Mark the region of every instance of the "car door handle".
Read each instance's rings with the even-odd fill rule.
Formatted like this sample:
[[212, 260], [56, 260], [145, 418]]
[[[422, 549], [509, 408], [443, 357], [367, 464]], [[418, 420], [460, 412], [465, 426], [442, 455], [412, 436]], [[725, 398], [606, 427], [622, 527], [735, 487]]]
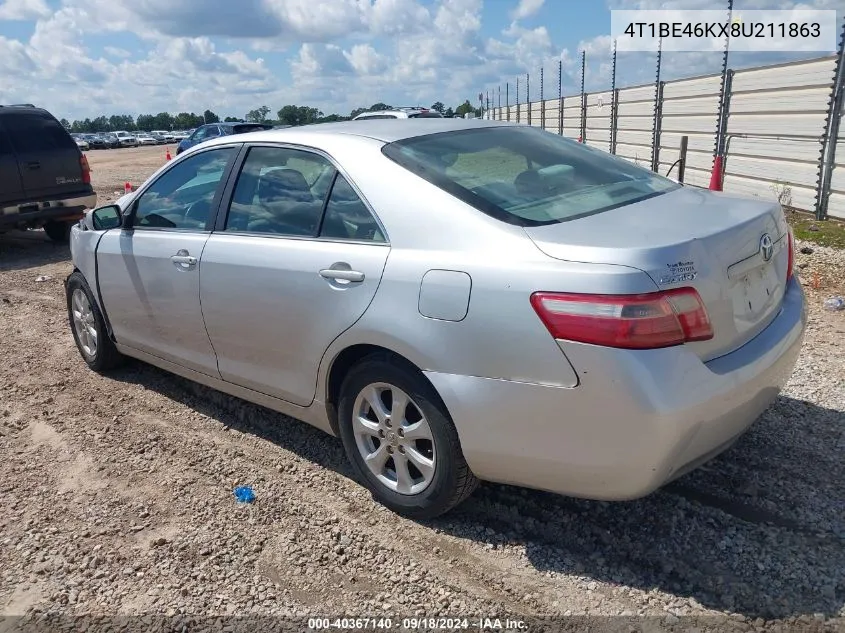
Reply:
[[339, 269], [331, 268], [320, 270], [320, 274], [323, 278], [353, 282], [362, 282], [365, 278], [364, 273], [359, 271]]
[[171, 255], [171, 261], [178, 264], [195, 265], [197, 262], [197, 258], [193, 256], [185, 255]]

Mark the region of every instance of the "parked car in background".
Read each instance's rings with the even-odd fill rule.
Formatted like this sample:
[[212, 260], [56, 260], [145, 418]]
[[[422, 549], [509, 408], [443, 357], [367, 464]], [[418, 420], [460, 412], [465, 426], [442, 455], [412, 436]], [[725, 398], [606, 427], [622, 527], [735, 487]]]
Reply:
[[70, 226], [84, 215], [84, 211], [96, 205], [97, 197], [91, 185], [91, 172], [86, 156], [81, 152], [79, 145], [53, 115], [44, 109], [28, 105], [24, 106], [0, 106], [0, 233], [13, 229], [43, 228], [50, 239], [61, 242], [67, 239]]
[[163, 138], [165, 142], [174, 142], [175, 138], [173, 133], [169, 131], [159, 130], [154, 130], [150, 133], [155, 136], [159, 136]]
[[89, 150], [90, 146], [88, 142], [84, 137], [84, 135], [80, 134], [71, 134], [71, 136], [80, 150], [85, 151]]
[[121, 147], [120, 139], [113, 132], [103, 133], [102, 137], [106, 144], [108, 149], [113, 149]]
[[103, 372], [129, 355], [211, 387], [278, 410], [340, 437], [354, 473], [388, 508], [419, 519], [443, 514], [467, 497], [480, 479], [590, 499], [625, 500], [643, 497], [729, 448], [776, 398], [797, 362], [807, 318], [802, 288], [794, 272], [794, 241], [782, 208], [774, 201], [738, 198], [677, 183], [618, 157], [535, 127], [483, 120], [444, 119], [439, 121], [383, 120], [324, 124], [221, 137], [203, 143], [163, 166], [135, 192], [89, 214], [71, 233], [74, 272], [66, 283], [69, 322], [81, 356], [91, 368]]
[[88, 134], [84, 136], [85, 140], [87, 141], [91, 149], [107, 149], [108, 145], [107, 142], [103, 136], [99, 134]]
[[138, 144], [143, 146], [156, 145], [158, 144], [156, 140], [153, 136], [148, 133], [144, 132], [136, 132], [135, 135]]
[[162, 145], [168, 143], [168, 141], [164, 135], [158, 132], [150, 132], [150, 135], [155, 141], [157, 145]]
[[137, 147], [139, 144], [137, 139], [134, 134], [130, 133], [126, 131], [117, 131], [113, 133], [118, 140], [118, 142], [120, 147]]
[[272, 124], [236, 122], [222, 122], [220, 123], [208, 124], [200, 126], [195, 130], [191, 136], [179, 142], [176, 151], [177, 155], [190, 148], [200, 143], [213, 138], [230, 135], [272, 129]]
[[444, 118], [439, 112], [426, 108], [418, 107], [394, 108], [393, 109], [361, 113], [352, 120], [391, 119], [429, 118]]
[[181, 141], [190, 137], [194, 130], [188, 131], [173, 131], [173, 140], [177, 142]]

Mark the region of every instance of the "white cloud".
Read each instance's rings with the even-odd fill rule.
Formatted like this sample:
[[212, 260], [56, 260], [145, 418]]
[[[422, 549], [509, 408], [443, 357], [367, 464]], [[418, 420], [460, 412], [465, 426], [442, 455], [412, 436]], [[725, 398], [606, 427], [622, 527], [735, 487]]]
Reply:
[[31, 20], [41, 18], [48, 16], [51, 12], [45, 1], [46, 0], [6, 0], [0, 3], [0, 21], [5, 20], [15, 21], [16, 20]]
[[537, 13], [542, 7], [544, 3], [544, 0], [519, 0], [518, 6], [511, 13], [512, 19], [517, 20], [524, 19]]

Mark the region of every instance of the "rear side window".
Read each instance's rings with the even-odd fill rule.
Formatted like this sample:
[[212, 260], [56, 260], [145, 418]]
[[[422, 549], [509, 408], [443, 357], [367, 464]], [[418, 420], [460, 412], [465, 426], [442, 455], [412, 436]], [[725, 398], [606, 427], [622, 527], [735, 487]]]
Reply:
[[631, 204], [679, 188], [679, 184], [620, 158], [543, 130], [526, 126], [501, 126], [419, 136], [385, 145], [381, 151], [395, 162], [479, 210], [508, 223], [523, 226], [536, 226], [557, 223]]
[[0, 127], [0, 157], [8, 155], [13, 155], [14, 151], [10, 142], [7, 136], [2, 127]]
[[437, 112], [423, 112], [421, 113], [413, 114], [408, 117], [410, 118], [443, 118], [441, 114]]
[[395, 115], [389, 115], [386, 114], [382, 115], [375, 115], [359, 117], [355, 120], [360, 120], [381, 119], [394, 119], [399, 118]]
[[4, 117], [4, 126], [8, 133], [12, 144], [18, 153], [49, 151], [77, 148], [75, 141], [65, 129], [50, 114], [38, 112], [20, 112], [13, 115]]
[[233, 130], [235, 134], [245, 133], [258, 131], [272, 129], [272, 125], [237, 125], [233, 126]]

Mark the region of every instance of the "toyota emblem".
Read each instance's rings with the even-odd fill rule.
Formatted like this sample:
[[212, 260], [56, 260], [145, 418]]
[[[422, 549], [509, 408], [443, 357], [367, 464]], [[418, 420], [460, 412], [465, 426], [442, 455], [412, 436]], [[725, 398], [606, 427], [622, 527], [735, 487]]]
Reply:
[[769, 234], [764, 234], [760, 240], [760, 251], [762, 255], [763, 260], [767, 262], [771, 260], [774, 251], [773, 242]]

